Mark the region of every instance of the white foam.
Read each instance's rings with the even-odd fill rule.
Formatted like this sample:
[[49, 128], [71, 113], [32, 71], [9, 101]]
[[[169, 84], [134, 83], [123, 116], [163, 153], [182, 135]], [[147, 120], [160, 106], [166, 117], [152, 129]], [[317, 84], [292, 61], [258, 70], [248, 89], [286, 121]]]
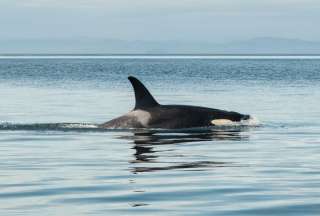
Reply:
[[257, 126], [261, 125], [261, 123], [258, 118], [254, 117], [255, 116], [250, 116], [250, 117], [249, 119], [240, 121], [240, 125], [247, 126]]
[[79, 123], [67, 123], [69, 124], [65, 124], [64, 123], [63, 128], [82, 128], [80, 129], [85, 128], [83, 129], [87, 128], [89, 129], [90, 128], [98, 128], [98, 125], [93, 124]]

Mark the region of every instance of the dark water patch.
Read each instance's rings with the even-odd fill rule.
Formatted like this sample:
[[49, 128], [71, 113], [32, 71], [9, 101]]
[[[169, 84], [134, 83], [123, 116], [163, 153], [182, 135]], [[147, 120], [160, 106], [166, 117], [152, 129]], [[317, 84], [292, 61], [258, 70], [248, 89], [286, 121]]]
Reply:
[[[134, 173], [149, 172], [154, 172], [168, 170], [177, 170], [181, 169], [187, 171], [201, 171], [206, 169], [207, 168], [211, 168], [209, 169], [221, 167], [232, 166], [230, 163], [221, 162], [201, 161], [196, 161], [198, 162], [184, 163], [180, 163], [176, 165], [172, 165], [160, 167], [154, 166], [144, 167], [138, 166], [131, 169], [131, 171]], [[142, 163], [139, 161], [134, 161], [134, 163]]]
[[[33, 134], [38, 136], [30, 136], [30, 134], [26, 134], [23, 136], [22, 134], [21, 137], [15, 136], [3, 138], [1, 136], [0, 141], [3, 142], [8, 142], [6, 143], [15, 142], [20, 142], [24, 144], [27, 143], [31, 143], [45, 141], [61, 141], [70, 140], [71, 138], [66, 137], [62, 137], [57, 134], [57, 135], [53, 137], [43, 136], [43, 134]], [[34, 132], [38, 132], [40, 131], [36, 131]], [[40, 146], [37, 147], [41, 148]], [[50, 134], [45, 134], [48, 135]], [[20, 131], [19, 129], [18, 131]], [[32, 144], [31, 145], [32, 147]]]
[[301, 204], [299, 201], [295, 201], [293, 200], [290, 205], [290, 201], [288, 201], [289, 203], [284, 202], [279, 204], [277, 204], [273, 202], [270, 203], [269, 207], [265, 207], [261, 206], [257, 207], [252, 207], [249, 209], [244, 209], [236, 211], [229, 210], [225, 211], [222, 215], [298, 215], [318, 215], [320, 211], [320, 205], [316, 203], [305, 203]]
[[37, 197], [46, 196], [60, 195], [69, 194], [93, 193], [103, 191], [113, 191], [118, 189], [122, 186], [119, 185], [118, 187], [115, 185], [109, 186], [111, 185], [97, 185], [93, 186], [83, 186], [65, 187], [55, 188], [37, 189], [26, 191], [12, 192], [0, 193], [0, 199], [19, 198]]
[[234, 141], [238, 140], [247, 139], [248, 135], [241, 133], [247, 130], [243, 128], [236, 130], [233, 128], [231, 129], [225, 128], [225, 130], [215, 130], [207, 131], [205, 128], [202, 133], [201, 130], [197, 130], [193, 131], [192, 130], [184, 131], [179, 131], [182, 133], [177, 133], [177, 131], [173, 131], [170, 134], [169, 131], [158, 131], [158, 134], [154, 130], [149, 132], [141, 133], [136, 132], [132, 135], [126, 136], [120, 136], [117, 138], [122, 139], [130, 140], [134, 143], [138, 145], [147, 144], [159, 145], [164, 144], [171, 144], [191, 142], [211, 141], [214, 140], [234, 140]]
[[9, 188], [13, 187], [11, 188], [22, 187], [32, 187], [42, 185], [46, 185], [43, 183], [38, 182], [36, 183], [14, 183], [0, 184], [0, 188]]

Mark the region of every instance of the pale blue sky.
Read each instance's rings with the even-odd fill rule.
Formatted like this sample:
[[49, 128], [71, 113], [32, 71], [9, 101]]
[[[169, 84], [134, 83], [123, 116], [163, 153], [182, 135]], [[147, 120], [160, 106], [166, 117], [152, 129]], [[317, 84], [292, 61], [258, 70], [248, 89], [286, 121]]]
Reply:
[[148, 0], [16, 0], [0, 0], [0, 39], [41, 38], [76, 38], [80, 37], [134, 40], [174, 40], [197, 41], [225, 42], [248, 39], [258, 37], [271, 37], [294, 38], [307, 40], [320, 41], [320, 29], [318, 25], [320, 18], [320, 0], [270, 0], [266, 1], [250, 0]]

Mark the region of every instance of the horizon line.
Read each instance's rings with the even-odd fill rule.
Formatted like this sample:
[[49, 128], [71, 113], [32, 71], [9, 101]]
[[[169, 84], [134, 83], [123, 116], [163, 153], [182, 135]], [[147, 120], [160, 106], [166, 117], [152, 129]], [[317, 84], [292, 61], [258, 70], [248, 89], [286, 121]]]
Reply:
[[100, 53], [92, 54], [57, 54], [59, 53], [53, 54], [35, 54], [23, 53], [19, 54], [17, 53], [15, 54], [0, 54], [0, 59], [320, 59], [320, 54], [268, 54], [270, 53], [262, 54], [178, 54], [119, 54], [98, 54]]

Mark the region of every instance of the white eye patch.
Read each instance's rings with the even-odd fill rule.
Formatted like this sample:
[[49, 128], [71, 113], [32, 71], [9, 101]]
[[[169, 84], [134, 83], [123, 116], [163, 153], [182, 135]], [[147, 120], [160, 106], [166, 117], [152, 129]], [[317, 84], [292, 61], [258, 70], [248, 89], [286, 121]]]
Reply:
[[233, 124], [233, 121], [232, 121], [228, 119], [214, 119], [216, 120], [212, 120], [211, 123], [212, 124], [218, 126], [226, 125], [230, 125]]

